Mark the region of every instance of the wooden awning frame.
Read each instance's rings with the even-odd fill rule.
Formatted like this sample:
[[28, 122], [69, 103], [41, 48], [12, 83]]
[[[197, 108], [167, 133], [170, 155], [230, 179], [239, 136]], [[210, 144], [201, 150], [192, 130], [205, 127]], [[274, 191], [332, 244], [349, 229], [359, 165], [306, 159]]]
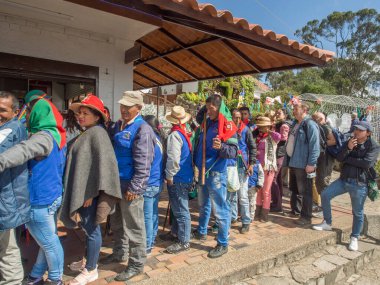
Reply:
[[[290, 40], [285, 35], [279, 35], [269, 30], [263, 30], [261, 26], [248, 23], [245, 19], [234, 18], [229, 11], [218, 11], [210, 4], [200, 4], [195, 0], [65, 0], [130, 18], [158, 26], [158, 29], [137, 40], [135, 47], [130, 50], [126, 51], [125, 63], [134, 62], [134, 88], [139, 89], [186, 82], [214, 79], [242, 75], [316, 66], [322, 66], [332, 59], [334, 53]], [[217, 49], [222, 49], [230, 55], [231, 64], [221, 61], [224, 54]], [[192, 34], [194, 40], [189, 42], [185, 35]], [[191, 61], [196, 61], [199, 65], [189, 66]], [[136, 58], [136, 52], [141, 53]], [[160, 47], [160, 40], [164, 45]], [[234, 61], [240, 63], [234, 65]], [[177, 35], [173, 34], [175, 30]]]

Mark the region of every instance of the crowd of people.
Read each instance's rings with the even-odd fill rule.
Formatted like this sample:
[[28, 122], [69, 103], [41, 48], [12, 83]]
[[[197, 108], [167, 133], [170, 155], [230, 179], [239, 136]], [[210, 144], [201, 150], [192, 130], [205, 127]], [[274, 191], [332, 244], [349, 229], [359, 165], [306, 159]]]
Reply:
[[[118, 281], [125, 281], [143, 272], [144, 265], [155, 244], [158, 231], [158, 205], [160, 194], [166, 186], [171, 212], [171, 231], [158, 237], [163, 240], [172, 242], [165, 251], [174, 254], [191, 249], [190, 239], [206, 240], [211, 217], [215, 222], [211, 230], [216, 233], [216, 246], [208, 252], [208, 258], [217, 258], [228, 252], [230, 225], [241, 223], [240, 234], [249, 232], [251, 223], [268, 222], [270, 211], [298, 217], [296, 223], [301, 226], [310, 225], [312, 217], [322, 210], [323, 222], [312, 227], [316, 230], [332, 230], [331, 199], [348, 191], [352, 200], [353, 225], [349, 250], [358, 250], [357, 241], [363, 225], [363, 209], [368, 190], [367, 184], [373, 175], [373, 167], [379, 155], [380, 147], [371, 137], [372, 128], [369, 122], [353, 118], [350, 137], [342, 141], [336, 136], [336, 131], [328, 124], [325, 114], [319, 112], [309, 115], [309, 105], [303, 102], [293, 104], [291, 115], [287, 109], [271, 111], [256, 117], [251, 117], [249, 108], [243, 107], [229, 111], [220, 94], [211, 94], [194, 119], [182, 106], [174, 106], [165, 118], [173, 126], [167, 134], [155, 116], [142, 116], [143, 96], [139, 91], [125, 91], [120, 100], [120, 119], [112, 123], [108, 110], [99, 98], [89, 93], [82, 101], [71, 104], [65, 120], [43, 91], [31, 90], [24, 98], [26, 109], [26, 129], [19, 113], [18, 99], [10, 92], [0, 92], [0, 284], [21, 284], [24, 274], [15, 229], [24, 224], [40, 248], [33, 267], [25, 280], [25, 284], [63, 284], [64, 252], [57, 233], [58, 218], [68, 228], [81, 227], [86, 235], [85, 255], [82, 259], [69, 265], [70, 269], [79, 273], [69, 284], [74, 285], [86, 284], [98, 279], [98, 265], [129, 260], [126, 269], [114, 278]], [[109, 221], [114, 240], [112, 253], [99, 261], [102, 242], [101, 223]], [[192, 231], [189, 198], [198, 198], [199, 210], [198, 226]], [[283, 184], [288, 184], [291, 193], [289, 213], [283, 210]], [[342, 162], [341, 177], [330, 184], [334, 160]]]

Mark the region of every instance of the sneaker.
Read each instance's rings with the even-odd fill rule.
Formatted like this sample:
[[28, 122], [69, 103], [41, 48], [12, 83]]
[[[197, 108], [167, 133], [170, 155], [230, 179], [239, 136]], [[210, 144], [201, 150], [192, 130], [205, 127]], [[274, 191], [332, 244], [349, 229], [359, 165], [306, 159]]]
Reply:
[[243, 224], [241, 230], [240, 228], [240, 233], [243, 234], [250, 232], [249, 231], [250, 225], [248, 224]]
[[309, 219], [307, 219], [302, 217], [295, 221], [295, 223], [300, 226], [303, 226], [309, 225], [311, 224], [311, 220]]
[[313, 202], [312, 211], [313, 212], [319, 212], [321, 210], [318, 204], [314, 203]]
[[329, 225], [325, 220], [320, 224], [314, 225], [312, 228], [312, 229], [320, 231], [331, 231], [332, 229], [331, 225]]
[[177, 240], [177, 236], [174, 236], [171, 232], [167, 232], [169, 233], [161, 234], [158, 236], [160, 240], [164, 241], [168, 241], [175, 242]]
[[124, 256], [116, 255], [112, 253], [112, 254], [109, 255], [99, 260], [99, 263], [106, 265], [105, 264], [117, 263], [124, 262], [128, 260], [128, 257]]
[[180, 252], [189, 250], [190, 249], [190, 245], [187, 241], [187, 243], [183, 243], [179, 241], [175, 243], [166, 248], [166, 252], [170, 253], [171, 254], [176, 254]]
[[211, 228], [211, 232], [215, 234], [217, 234], [219, 229], [218, 225], [216, 224], [214, 224]]
[[317, 218], [323, 218], [323, 211], [318, 211], [320, 212], [314, 212], [312, 213], [312, 217]]
[[239, 222], [238, 221], [237, 219], [232, 219], [231, 221], [231, 225], [233, 225]]
[[357, 251], [358, 249], [358, 238], [354, 237], [351, 237], [350, 242], [348, 249], [351, 251]]
[[61, 280], [57, 281], [53, 281], [48, 279], [44, 282], [44, 285], [64, 285], [63, 281]]
[[85, 268], [84, 268], [81, 273], [68, 283], [70, 285], [84, 285], [94, 281], [97, 279], [98, 279], [98, 272], [97, 268], [91, 271], [89, 271]]
[[300, 213], [298, 212], [296, 212], [292, 210], [291, 211], [287, 211], [285, 212], [284, 210], [283, 215], [283, 216], [290, 217], [295, 217], [300, 216]]
[[138, 275], [143, 273], [143, 268], [137, 268], [133, 266], [128, 266], [126, 270], [125, 271], [120, 273], [116, 276], [114, 280], [117, 281], [126, 281]]
[[191, 234], [191, 239], [204, 240], [202, 241], [207, 240], [207, 235], [205, 234], [201, 234], [197, 231], [199, 230], [194, 230]]
[[209, 258], [216, 258], [220, 257], [228, 252], [228, 246], [223, 246], [218, 244], [218, 245], [209, 252], [208, 255]]
[[85, 267], [86, 263], [86, 259], [84, 258], [83, 257], [80, 261], [72, 262], [72, 263], [68, 265], [69, 269], [74, 272], [81, 272]]
[[28, 276], [23, 284], [28, 285], [43, 285], [44, 283], [43, 277], [40, 277], [36, 278], [29, 275]]
[[149, 256], [150, 256], [152, 252], [152, 248], [148, 248], [150, 249], [146, 249], [146, 255]]

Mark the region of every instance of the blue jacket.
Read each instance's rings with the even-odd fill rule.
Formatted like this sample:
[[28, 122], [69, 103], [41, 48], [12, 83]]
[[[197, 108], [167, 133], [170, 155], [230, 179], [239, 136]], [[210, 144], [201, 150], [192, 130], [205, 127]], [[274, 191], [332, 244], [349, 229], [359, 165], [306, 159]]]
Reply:
[[150, 175], [151, 167], [154, 157], [154, 149], [156, 142], [156, 137], [152, 129], [143, 119], [141, 115], [138, 115], [133, 122], [129, 124], [121, 131], [115, 134], [113, 139], [114, 147], [119, 169], [119, 174], [122, 185], [122, 190], [123, 192], [127, 191], [134, 194], [142, 195], [146, 189]]
[[28, 161], [29, 175], [28, 187], [30, 194], [30, 202], [32, 206], [43, 206], [52, 204], [56, 199], [62, 195], [63, 189], [63, 174], [66, 161], [66, 146], [60, 150], [56, 141], [52, 137], [53, 145], [53, 149], [47, 157], [42, 159], [33, 159]]
[[193, 182], [194, 174], [192, 162], [192, 154], [190, 150], [187, 142], [186, 139], [182, 133], [178, 132], [182, 140], [182, 144], [180, 160], [179, 166], [180, 168], [176, 175], [174, 176], [173, 181], [175, 183], [191, 183]]
[[[212, 148], [213, 143], [213, 139], [218, 135], [218, 121], [212, 121], [209, 119], [207, 119], [206, 149], [206, 171], [223, 172], [227, 171], [227, 158], [237, 158], [238, 146], [234, 144], [222, 143], [222, 147], [219, 151]], [[195, 152], [195, 164], [199, 170], [202, 169], [202, 157], [203, 135], [203, 130], [199, 137], [198, 143]], [[234, 137], [236, 138], [236, 134]]]
[[[305, 117], [303, 121], [300, 124], [294, 140], [294, 149], [293, 154], [290, 158], [287, 154], [285, 157], [284, 166], [295, 168], [305, 169], [307, 165], [316, 166], [318, 158], [320, 154], [319, 129], [318, 125], [309, 117]], [[291, 127], [290, 134], [293, 129], [295, 124]]]
[[[241, 152], [242, 160], [243, 158], [245, 162], [248, 166], [250, 164], [249, 161], [249, 151], [247, 141], [247, 136], [250, 131], [249, 127], [246, 126], [238, 137], [238, 143], [239, 151]], [[238, 168], [244, 168], [244, 165], [240, 158], [238, 157], [239, 158], [229, 159], [228, 160], [227, 165], [229, 166], [233, 166], [237, 165], [238, 160], [239, 161], [238, 166]]]
[[[253, 173], [248, 179], [248, 186], [249, 188], [258, 186], [258, 182], [259, 178], [259, 169], [260, 161], [258, 160], [256, 160], [256, 162], [253, 168]], [[261, 188], [262, 186], [263, 185], [259, 185]]]
[[[30, 217], [30, 212], [29, 193], [27, 189], [28, 175], [27, 164], [25, 163], [19, 166], [7, 169], [0, 173], [0, 231], [15, 228], [29, 221]], [[1, 153], [22, 141], [27, 139], [27, 135], [25, 127], [15, 118], [1, 126], [0, 127], [0, 153]]]
[[163, 181], [163, 147], [160, 138], [156, 133], [156, 142], [154, 150], [154, 157], [151, 168], [150, 175], [148, 182], [148, 186], [161, 186]]

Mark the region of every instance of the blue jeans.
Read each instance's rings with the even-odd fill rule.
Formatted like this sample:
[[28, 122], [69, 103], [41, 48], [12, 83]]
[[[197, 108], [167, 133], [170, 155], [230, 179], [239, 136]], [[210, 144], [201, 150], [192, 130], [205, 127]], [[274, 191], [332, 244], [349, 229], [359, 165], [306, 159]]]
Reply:
[[169, 198], [171, 209], [173, 213], [174, 217], [172, 224], [171, 229], [172, 234], [177, 236], [180, 242], [184, 243], [188, 243], [190, 241], [191, 225], [191, 218], [189, 208], [189, 192], [192, 186], [192, 183], [175, 183], [168, 187]]
[[38, 278], [42, 277], [48, 269], [48, 278], [53, 281], [60, 281], [63, 273], [64, 259], [64, 252], [57, 233], [57, 212], [62, 202], [62, 198], [60, 195], [51, 205], [41, 206], [31, 206], [31, 219], [26, 225], [33, 238], [35, 239], [40, 248], [38, 254], [36, 261], [30, 274], [31, 277]]
[[200, 207], [198, 232], [203, 235], [207, 234], [207, 229], [212, 208], [217, 223], [219, 227], [217, 238], [218, 245], [228, 246], [228, 234], [231, 220], [230, 207], [229, 203], [227, 200], [227, 171], [223, 172], [210, 172], [206, 178], [204, 186], [200, 190], [198, 196], [199, 207]]
[[145, 222], [147, 250], [151, 249], [154, 245], [156, 236], [158, 231], [158, 208], [159, 198], [162, 187], [158, 186], [148, 186], [144, 194], [144, 220]]
[[240, 206], [240, 211], [242, 224], [246, 225], [251, 223], [250, 211], [250, 207], [248, 193], [248, 177], [246, 173], [244, 168], [238, 168], [238, 171], [240, 187], [237, 192], [228, 192], [228, 199], [230, 203], [231, 215], [231, 220], [236, 220], [238, 217], [238, 203]]
[[91, 206], [87, 207], [86, 208], [82, 206], [78, 211], [81, 218], [81, 228], [85, 231], [86, 237], [86, 269], [89, 271], [96, 269], [102, 243], [101, 229], [100, 225], [96, 224], [96, 216], [98, 200], [98, 197], [95, 197], [92, 202]]
[[361, 232], [363, 226], [364, 220], [364, 205], [367, 195], [367, 185], [364, 183], [359, 183], [354, 179], [348, 179], [346, 180], [338, 179], [326, 188], [321, 194], [322, 205], [324, 218], [327, 223], [330, 224], [332, 223], [331, 205], [331, 200], [335, 197], [343, 194], [348, 192], [350, 195], [352, 207], [353, 219], [353, 223], [351, 236], [358, 238]]

